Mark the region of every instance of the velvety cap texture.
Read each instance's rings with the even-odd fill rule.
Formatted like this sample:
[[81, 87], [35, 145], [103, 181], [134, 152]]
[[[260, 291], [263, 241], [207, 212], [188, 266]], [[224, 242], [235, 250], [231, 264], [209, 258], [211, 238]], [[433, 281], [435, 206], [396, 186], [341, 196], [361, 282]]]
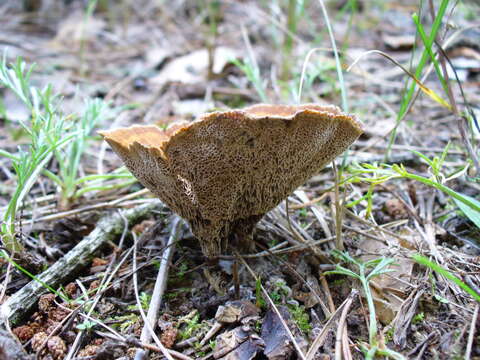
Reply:
[[257, 222], [269, 211], [341, 153], [362, 134], [362, 127], [355, 117], [342, 113], [338, 107], [309, 104], [293, 106], [259, 104], [245, 109], [210, 113], [189, 124], [175, 124], [164, 130], [154, 126], [135, 126], [100, 132], [138, 180], [177, 213], [189, 222], [193, 233], [199, 240], [205, 255], [211, 257], [227, 252], [229, 242], [245, 250], [251, 246], [251, 234]]

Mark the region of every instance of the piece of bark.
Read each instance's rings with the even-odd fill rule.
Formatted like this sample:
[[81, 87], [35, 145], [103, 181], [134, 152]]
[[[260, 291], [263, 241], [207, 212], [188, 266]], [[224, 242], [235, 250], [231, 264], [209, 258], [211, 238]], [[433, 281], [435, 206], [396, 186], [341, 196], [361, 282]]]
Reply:
[[240, 321], [248, 317], [257, 316], [259, 313], [259, 309], [254, 305], [250, 302], [245, 300], [237, 300], [228, 302], [224, 305], [219, 306], [216, 313], [215, 317], [216, 321], [223, 323], [235, 323]]
[[[292, 345], [289, 337], [277, 314], [273, 310], [269, 310], [266, 314], [262, 326], [261, 337], [265, 343], [264, 355], [269, 359], [273, 359], [277, 360], [289, 358], [294, 349]], [[291, 317], [288, 309], [284, 306], [279, 306], [280, 313], [287, 323], [290, 321]]]
[[16, 324], [31, 312], [33, 308], [40, 296], [48, 292], [48, 289], [43, 286], [42, 283], [46, 284], [55, 289], [62, 284], [67, 282], [83, 267], [89, 264], [91, 259], [92, 254], [104, 246], [108, 241], [114, 241], [117, 236], [121, 234], [124, 229], [126, 219], [129, 225], [130, 225], [154, 211], [158, 211], [165, 208], [162, 202], [157, 201], [126, 210], [122, 212], [123, 216], [117, 212], [115, 213], [108, 213], [99, 220], [95, 229], [63, 257], [45, 271], [37, 276], [37, 280], [32, 280], [26, 285], [10, 297], [1, 307], [1, 313], [4, 318], [7, 317], [12, 324]]
[[255, 357], [257, 353], [263, 350], [264, 345], [263, 340], [253, 333], [249, 328], [238, 327], [217, 337], [217, 343], [213, 355], [214, 359], [229, 360], [245, 359], [249, 360]]

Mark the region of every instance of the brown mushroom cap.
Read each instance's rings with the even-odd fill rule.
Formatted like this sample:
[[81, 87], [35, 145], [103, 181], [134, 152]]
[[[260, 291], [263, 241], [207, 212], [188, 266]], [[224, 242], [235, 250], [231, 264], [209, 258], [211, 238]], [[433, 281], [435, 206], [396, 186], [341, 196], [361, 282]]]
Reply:
[[235, 237], [246, 245], [256, 223], [269, 211], [341, 153], [363, 132], [361, 126], [355, 117], [342, 113], [338, 107], [311, 105], [289, 106], [260, 104], [245, 109], [211, 113], [188, 125], [174, 125], [166, 130], [153, 126], [136, 126], [100, 132], [139, 181], [182, 217], [189, 221], [193, 233], [199, 239], [205, 256], [215, 256], [226, 250], [229, 238]]

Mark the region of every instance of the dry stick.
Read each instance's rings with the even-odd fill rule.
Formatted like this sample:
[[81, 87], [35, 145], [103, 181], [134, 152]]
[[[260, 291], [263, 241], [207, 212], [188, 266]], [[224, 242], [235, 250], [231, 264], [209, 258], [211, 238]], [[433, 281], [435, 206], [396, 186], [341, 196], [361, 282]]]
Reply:
[[347, 298], [338, 308], [332, 315], [314, 341], [311, 346], [306, 355], [306, 360], [310, 360], [314, 358], [315, 355], [318, 350], [323, 344], [325, 340], [329, 330], [333, 325], [336, 318], [340, 313], [344, 307], [350, 308], [351, 304], [355, 298], [358, 294], [358, 290], [352, 288], [352, 290]]
[[[428, 239], [428, 243], [434, 247], [434, 254], [438, 253], [439, 258], [437, 259], [443, 262], [444, 261], [443, 257], [438, 249], [437, 245], [436, 234], [436, 230], [435, 225], [433, 221], [433, 211], [436, 192], [437, 190], [433, 189], [429, 191], [430, 195], [426, 201], [426, 217], [424, 225], [425, 233], [426, 238]], [[446, 282], [449, 283], [451, 282]]]
[[327, 301], [329, 309], [331, 314], [335, 313], [336, 310], [335, 307], [327, 281], [324, 274], [323, 273], [319, 275], [320, 279], [320, 282], [325, 293], [327, 297]]
[[349, 297], [347, 302], [343, 308], [342, 311], [337, 328], [336, 338], [335, 343], [335, 360], [341, 360], [342, 358], [342, 342], [344, 331], [346, 332], [346, 318], [353, 301], [353, 297]]
[[302, 360], [306, 360], [305, 356], [299, 346], [295, 338], [289, 328], [272, 299], [270, 297], [268, 293], [259, 280], [259, 279], [244, 259], [237, 253], [240, 259], [257, 283], [259, 283], [262, 291], [264, 295], [267, 299], [269, 301], [270, 305], [278, 317], [294, 346], [296, 350], [298, 355]]
[[[138, 201], [134, 201], [126, 203], [121, 202], [143, 195], [148, 194], [150, 190], [144, 189], [124, 196], [115, 200], [107, 202], [91, 205], [85, 207], [62, 212], [58, 212], [54, 214], [48, 215], [35, 219], [35, 222], [56, 220], [88, 211], [102, 209], [118, 207], [121, 203], [122, 206], [133, 205], [139, 205]], [[32, 224], [34, 220], [23, 221], [23, 224]], [[154, 203], [158, 200], [150, 199], [149, 198], [148, 202]], [[142, 204], [147, 201], [142, 200]]]
[[478, 303], [475, 308], [471, 323], [468, 339], [467, 344], [465, 355], [465, 360], [467, 360], [471, 358], [471, 353], [475, 332], [476, 328], [476, 324], [478, 316], [479, 310], [480, 305]]
[[[49, 291], [41, 284], [48, 284], [51, 288], [56, 288], [70, 279], [73, 274], [89, 263], [92, 254], [110, 241], [114, 241], [119, 234], [123, 231], [123, 218], [118, 214], [108, 214], [99, 220], [95, 229], [63, 257], [41, 274], [37, 276], [37, 280], [33, 280], [10, 297], [0, 308], [1, 315], [13, 323], [17, 322], [28, 313], [37, 302], [39, 297]], [[156, 210], [158, 211], [164, 209], [164, 205], [161, 202], [157, 201], [122, 212], [130, 225], [140, 218], [145, 216]]]
[[0, 303], [3, 303], [7, 288], [8, 284], [10, 280], [12, 268], [12, 265], [9, 261], [6, 270], [5, 279], [2, 285], [2, 287], [0, 293]]
[[343, 214], [342, 207], [340, 203], [339, 182], [337, 167], [335, 161], [332, 161], [332, 167], [335, 179], [335, 212], [336, 240], [335, 244], [336, 250], [340, 251], [344, 251], [344, 245], [342, 235], [342, 212]]
[[314, 205], [323, 200], [328, 194], [329, 193], [325, 192], [321, 195], [313, 199], [304, 201], [302, 198], [303, 194], [308, 199], [306, 196], [305, 192], [301, 190], [297, 190], [294, 192], [302, 201], [302, 203], [296, 204], [291, 205], [291, 209], [297, 210], [298, 209], [302, 209], [306, 207], [312, 207], [312, 212], [314, 208], [318, 210]]
[[[158, 318], [159, 311], [162, 301], [163, 294], [165, 290], [168, 277], [168, 272], [170, 264], [175, 248], [175, 244], [179, 236], [182, 222], [178, 216], [175, 216], [172, 222], [172, 230], [165, 249], [164, 248], [156, 281], [149, 306], [146, 322], [142, 330], [140, 341], [143, 343], [148, 343], [151, 339], [151, 334], [150, 329], [154, 329]], [[144, 359], [149, 353], [143, 349], [137, 349], [135, 359]], [[146, 325], [148, 321], [149, 326]]]
[[[436, 242], [434, 230], [432, 226], [423, 226], [423, 231], [419, 222], [415, 220], [414, 224], [417, 230], [427, 245], [430, 251], [434, 256], [437, 262], [444, 265], [445, 261], [443, 257], [438, 249]], [[418, 202], [420, 205], [420, 211], [421, 217], [426, 218], [431, 218], [431, 214], [433, 213], [433, 199], [435, 192], [430, 196], [426, 201], [422, 194], [418, 194]]]
[[352, 356], [351, 351], [349, 345], [349, 341], [347, 329], [347, 324], [345, 323], [342, 330], [342, 341], [341, 339], [342, 345], [342, 349], [343, 359], [346, 360], [352, 360]]
[[[146, 316], [141, 303], [139, 296], [138, 286], [137, 263], [137, 247], [138, 243], [134, 233], [131, 234], [134, 236], [135, 242], [133, 249], [133, 279], [134, 291], [138, 309], [144, 322], [144, 326], [148, 327], [150, 331], [151, 336], [157, 345], [160, 349], [163, 355], [169, 360], [173, 360], [173, 359], [166, 347], [162, 344], [160, 340], [155, 333]], [[137, 352], [136, 356], [140, 356]]]

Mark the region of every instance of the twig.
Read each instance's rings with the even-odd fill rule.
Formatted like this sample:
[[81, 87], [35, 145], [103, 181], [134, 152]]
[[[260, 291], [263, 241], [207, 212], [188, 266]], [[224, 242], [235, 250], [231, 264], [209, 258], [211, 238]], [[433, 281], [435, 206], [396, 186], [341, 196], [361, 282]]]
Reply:
[[291, 219], [289, 213], [289, 201], [288, 196], [285, 200], [285, 210], [287, 222], [287, 224], [291, 233], [297, 241], [301, 244], [308, 244], [308, 246], [319, 259], [323, 261], [326, 261], [326, 257], [321, 250], [317, 247], [308, 242], [307, 240], [303, 238], [301, 234], [293, 227]]
[[335, 211], [335, 233], [336, 237], [335, 246], [336, 250], [340, 251], [344, 251], [345, 247], [344, 246], [342, 235], [342, 219], [343, 215], [342, 206], [340, 203], [339, 176], [339, 172], [337, 171], [337, 167], [335, 161], [332, 161], [332, 169], [334, 174], [335, 182], [335, 187], [334, 185], [335, 193], [335, 199], [334, 203]]
[[346, 318], [353, 301], [353, 296], [347, 299], [347, 301], [343, 307], [342, 311], [337, 328], [336, 338], [335, 343], [335, 360], [341, 360], [342, 358], [342, 340], [344, 337], [344, 331], [346, 335]]
[[465, 360], [469, 360], [471, 357], [471, 352], [474, 338], [476, 330], [476, 324], [478, 317], [480, 304], [479, 306], [478, 302], [475, 308], [470, 327], [470, 329], [467, 343], [465, 355]]
[[[112, 201], [86, 206], [85, 207], [62, 212], [57, 212], [53, 214], [40, 217], [35, 219], [35, 222], [56, 220], [88, 211], [118, 207], [118, 206], [137, 205], [148, 202], [156, 203], [158, 201], [154, 199], [142, 200], [134, 200], [130, 202], [124, 202], [124, 201], [149, 193], [149, 190], [145, 189], [127, 195]], [[33, 220], [22, 221], [24, 225], [33, 223]]]
[[[172, 222], [172, 230], [166, 246], [163, 252], [157, 277], [147, 315], [146, 322], [142, 330], [140, 341], [143, 343], [148, 343], [151, 339], [151, 334], [150, 329], [154, 329], [158, 318], [159, 311], [162, 301], [163, 294], [165, 290], [167, 281], [169, 268], [171, 259], [175, 250], [175, 244], [179, 236], [182, 222], [178, 216], [175, 216]], [[143, 349], [138, 349], [135, 356], [135, 359], [142, 359], [147, 356], [147, 352]]]
[[376, 230], [380, 231], [400, 241], [399, 244], [406, 244], [410, 243], [410, 240], [398, 235], [395, 233], [388, 230], [383, 227], [370, 222], [369, 221], [362, 218], [353, 213], [352, 211], [345, 207], [345, 211], [349, 216], [366, 225], [372, 227]]
[[336, 311], [335, 307], [327, 281], [324, 274], [322, 272], [319, 277], [320, 277], [320, 282], [322, 286], [324, 293], [326, 294], [328, 306], [331, 314], [332, 314]]
[[[173, 360], [173, 359], [166, 347], [162, 344], [160, 340], [155, 333], [154, 330], [150, 324], [144, 311], [139, 297], [138, 285], [137, 264], [137, 247], [138, 243], [135, 234], [131, 233], [133, 234], [135, 240], [135, 244], [133, 248], [133, 279], [134, 291], [136, 299], [138, 309], [144, 322], [144, 326], [149, 327], [150, 334], [156, 344], [160, 349], [162, 354], [169, 360]], [[142, 354], [137, 352], [135, 358], [139, 357], [142, 358]], [[137, 342], [140, 344], [142, 342]], [[140, 347], [141, 345], [137, 346]]]

